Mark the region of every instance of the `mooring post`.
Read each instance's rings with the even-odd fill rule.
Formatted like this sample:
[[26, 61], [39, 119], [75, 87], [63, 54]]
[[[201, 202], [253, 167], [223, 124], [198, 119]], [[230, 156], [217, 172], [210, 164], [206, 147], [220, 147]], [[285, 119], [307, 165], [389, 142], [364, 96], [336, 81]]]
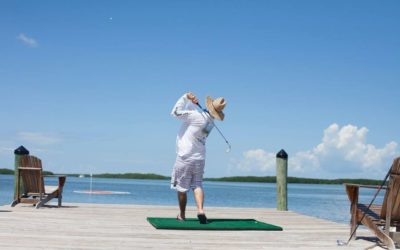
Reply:
[[288, 210], [287, 201], [287, 178], [288, 156], [286, 152], [282, 149], [277, 153], [276, 158], [276, 169], [277, 201], [277, 210], [283, 211], [287, 211]]
[[14, 150], [15, 159], [15, 163], [14, 180], [14, 200], [18, 198], [17, 189], [18, 167], [22, 166], [21, 165], [21, 157], [24, 155], [29, 155], [29, 152], [25, 147], [21, 146]]

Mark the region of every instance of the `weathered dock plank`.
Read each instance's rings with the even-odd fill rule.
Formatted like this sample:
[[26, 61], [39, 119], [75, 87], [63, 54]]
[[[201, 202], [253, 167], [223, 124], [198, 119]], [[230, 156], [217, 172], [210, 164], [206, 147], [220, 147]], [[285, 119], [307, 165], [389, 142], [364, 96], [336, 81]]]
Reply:
[[[168, 206], [118, 205], [102, 204], [66, 204], [62, 208], [57, 208], [49, 206], [39, 209], [35, 209], [28, 205], [20, 205], [16, 207], [0, 206], [0, 249], [175, 249], [225, 249], [359, 249], [364, 249], [374, 245], [372, 241], [360, 240], [352, 241], [349, 246], [340, 247], [335, 243], [338, 239], [346, 241], [349, 235], [349, 226], [298, 214], [290, 211], [278, 211], [274, 209], [248, 208], [208, 208], [207, 212], [208, 218], [252, 218], [284, 227], [284, 231], [195, 231], [173, 230], [158, 230], [152, 227], [146, 220], [147, 216], [158, 217], [175, 217], [177, 213], [177, 208]], [[357, 235], [369, 237], [373, 236], [367, 230], [361, 228]], [[196, 213], [193, 207], [189, 207], [187, 217], [195, 217]]]

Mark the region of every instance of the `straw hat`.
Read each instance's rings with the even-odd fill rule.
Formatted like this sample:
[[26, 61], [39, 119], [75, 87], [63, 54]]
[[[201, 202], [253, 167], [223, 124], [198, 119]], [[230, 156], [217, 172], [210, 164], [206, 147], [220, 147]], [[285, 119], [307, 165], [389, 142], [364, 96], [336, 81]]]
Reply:
[[209, 96], [207, 96], [206, 99], [206, 106], [210, 114], [215, 118], [222, 121], [224, 120], [224, 113], [222, 112], [226, 105], [225, 99], [222, 97], [218, 97], [220, 98], [213, 99]]

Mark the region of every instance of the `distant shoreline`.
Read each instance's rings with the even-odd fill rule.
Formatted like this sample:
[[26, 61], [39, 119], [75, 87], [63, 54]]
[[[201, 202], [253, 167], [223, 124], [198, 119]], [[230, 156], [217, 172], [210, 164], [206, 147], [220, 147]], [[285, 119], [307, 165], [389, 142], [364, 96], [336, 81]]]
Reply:
[[[338, 184], [351, 183], [367, 185], [379, 185], [383, 182], [381, 180], [365, 179], [350, 179], [346, 178], [334, 179], [322, 179], [310, 178], [288, 177], [287, 181], [288, 183], [311, 184]], [[101, 174], [93, 174], [93, 177], [98, 178], [126, 179], [132, 179], [155, 180], [166, 180], [170, 179], [170, 176], [166, 176], [150, 173], [128, 173], [120, 174], [105, 173]], [[266, 183], [276, 183], [276, 176], [231, 176], [233, 177], [209, 178], [204, 178], [205, 181], [211, 181], [238, 182], [243, 182]], [[13, 175], [15, 170], [8, 169], [0, 169], [0, 174], [9, 175]], [[61, 174], [66, 176], [81, 177], [79, 176], [89, 177], [89, 174]], [[54, 175], [53, 173], [48, 171], [43, 171], [44, 175]]]

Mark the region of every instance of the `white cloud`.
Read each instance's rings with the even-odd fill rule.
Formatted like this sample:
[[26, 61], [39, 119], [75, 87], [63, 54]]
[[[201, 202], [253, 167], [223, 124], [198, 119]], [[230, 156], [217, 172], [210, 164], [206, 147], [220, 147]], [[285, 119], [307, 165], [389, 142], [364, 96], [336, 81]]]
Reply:
[[316, 155], [311, 151], [302, 151], [295, 153], [294, 157], [289, 157], [289, 165], [290, 169], [299, 172], [304, 172], [304, 168], [306, 168], [309, 170], [315, 170], [319, 168], [320, 166], [320, 162], [318, 156]]
[[46, 134], [34, 132], [19, 132], [17, 135], [18, 138], [23, 141], [26, 142], [39, 145], [49, 145], [58, 143], [62, 140], [59, 136], [55, 135]]
[[256, 149], [254, 150], [249, 150], [243, 153], [243, 155], [244, 159], [237, 164], [238, 168], [243, 171], [250, 171], [254, 169], [255, 168], [260, 170], [264, 172], [271, 170], [275, 167], [275, 164], [276, 158], [274, 153], [270, 153], [265, 151], [261, 149]]
[[365, 169], [379, 167], [388, 158], [392, 157], [396, 154], [397, 144], [396, 142], [392, 141], [388, 143], [382, 148], [378, 148], [371, 144], [367, 144], [366, 140], [368, 129], [364, 127], [360, 128], [350, 124], [340, 128], [338, 124], [332, 124], [325, 130], [322, 142], [312, 150], [312, 154], [321, 160], [329, 156], [338, 156], [344, 160], [350, 162], [360, 164], [361, 167]]
[[[296, 153], [291, 157], [289, 155], [289, 167], [291, 171], [300, 172], [314, 171], [323, 168], [327, 168], [338, 162], [344, 162], [348, 164], [357, 166], [362, 170], [368, 170], [380, 168], [397, 154], [397, 143], [393, 141], [389, 142], [383, 148], [378, 148], [371, 144], [367, 144], [366, 140], [368, 129], [364, 127], [360, 128], [351, 124], [341, 127], [337, 124], [333, 124], [324, 130], [324, 134], [321, 142], [311, 150], [300, 151]], [[237, 168], [243, 171], [258, 170], [264, 172], [271, 172], [275, 166], [275, 154], [266, 151], [262, 149], [254, 149], [243, 152], [243, 159], [237, 163]]]
[[14, 150], [13, 148], [4, 147], [0, 147], [0, 154], [12, 154]]
[[38, 46], [38, 45], [37, 41], [33, 38], [29, 37], [23, 33], [20, 33], [17, 37], [18, 40], [22, 41], [22, 42], [30, 47], [34, 47], [33, 48]]

